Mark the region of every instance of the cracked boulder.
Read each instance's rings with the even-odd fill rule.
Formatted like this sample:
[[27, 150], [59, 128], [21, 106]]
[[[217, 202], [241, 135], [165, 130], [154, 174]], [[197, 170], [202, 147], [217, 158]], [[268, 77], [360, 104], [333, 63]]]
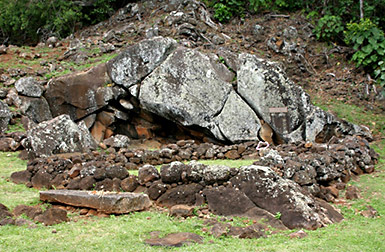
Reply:
[[[230, 83], [222, 80], [223, 72], [231, 70], [216, 66], [219, 62], [213, 61], [212, 58], [198, 51], [181, 47], [173, 53], [156, 69], [146, 78], [143, 81], [140, 87], [139, 100], [144, 109], [145, 109], [184, 126], [199, 126], [214, 135], [217, 139], [235, 141], [255, 140], [256, 132], [259, 128], [259, 123], [254, 113], [242, 99], [234, 92]], [[242, 124], [234, 123], [240, 121], [244, 122]]]
[[243, 53], [239, 55], [239, 67], [237, 73], [237, 86], [239, 95], [243, 97], [260, 118], [267, 122], [278, 136], [288, 142], [307, 141], [317, 141], [324, 142], [329, 140], [333, 135], [346, 134], [358, 134], [367, 137], [371, 137], [370, 133], [358, 126], [341, 120], [330, 114], [312, 105], [309, 97], [302, 88], [294, 84], [287, 76], [277, 63], [270, 62], [252, 55]]
[[109, 75], [114, 82], [115, 83], [128, 89], [138, 83], [149, 74], [166, 59], [169, 54], [175, 49], [177, 44], [176, 41], [170, 38], [156, 37], [151, 39], [145, 40], [131, 46], [122, 53], [107, 63], [107, 67]]
[[92, 149], [96, 149], [96, 144], [84, 123], [75, 124], [68, 115], [62, 115], [50, 120], [40, 123], [28, 130], [27, 135], [27, 139], [25, 145], [28, 152], [34, 156], [41, 157], [46, 157], [54, 154], [76, 152], [87, 152]]

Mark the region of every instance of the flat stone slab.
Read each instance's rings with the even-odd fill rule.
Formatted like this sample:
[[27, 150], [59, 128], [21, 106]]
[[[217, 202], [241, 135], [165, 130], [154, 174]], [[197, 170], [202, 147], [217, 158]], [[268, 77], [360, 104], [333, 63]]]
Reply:
[[40, 200], [55, 203], [60, 203], [73, 206], [92, 208], [110, 214], [121, 214], [143, 210], [151, 206], [151, 202], [149, 198], [146, 194], [130, 193], [126, 192], [122, 193], [118, 192], [89, 191], [69, 190], [49, 190], [49, 191], [40, 191]]

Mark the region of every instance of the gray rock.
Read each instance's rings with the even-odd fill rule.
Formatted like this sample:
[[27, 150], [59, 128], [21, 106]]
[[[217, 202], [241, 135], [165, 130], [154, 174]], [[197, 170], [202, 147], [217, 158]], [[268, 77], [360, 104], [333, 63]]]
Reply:
[[257, 140], [257, 132], [259, 131], [260, 127], [259, 119], [251, 108], [233, 91], [231, 91], [225, 104], [221, 112], [215, 119], [216, 123], [218, 126], [219, 130], [226, 139], [233, 143], [242, 141]]
[[116, 134], [118, 135], [116, 135], [104, 140], [103, 143], [108, 146], [116, 148], [127, 148], [131, 141], [132, 140], [128, 137], [124, 135]]
[[0, 133], [2, 133], [7, 130], [9, 122], [12, 117], [12, 114], [8, 106], [0, 100]]
[[[238, 92], [248, 103], [257, 114], [272, 127], [275, 132], [281, 135], [286, 135], [297, 129], [304, 122], [304, 109], [302, 104], [308, 100], [308, 96], [303, 91], [300, 87], [296, 86], [288, 79], [283, 71], [274, 63], [260, 59], [253, 55], [247, 54], [241, 54], [239, 57], [240, 64], [238, 72]], [[282, 117], [287, 121], [280, 124], [271, 119], [269, 108], [287, 108], [288, 113], [283, 113]]]
[[209, 166], [206, 166], [203, 171], [203, 180], [208, 184], [212, 184], [218, 182], [222, 182], [227, 181], [230, 177], [230, 168], [224, 165], [213, 165]]
[[74, 152], [85, 152], [96, 148], [96, 144], [89, 132], [84, 123], [80, 123], [78, 125], [72, 121], [68, 115], [61, 115], [51, 120], [43, 122], [33, 127], [27, 131], [28, 151], [36, 156], [46, 157], [54, 154]]
[[225, 140], [214, 120], [215, 116], [220, 113], [232, 88], [230, 84], [221, 80], [220, 76], [213, 67], [210, 67], [211, 61], [209, 57], [195, 50], [183, 48], [178, 48], [173, 54], [168, 57], [166, 61], [146, 78], [142, 83], [139, 96], [139, 99], [143, 108], [173, 121], [180, 123], [185, 126], [189, 126], [196, 125], [210, 130], [218, 139]]
[[280, 213], [280, 217], [283, 224], [289, 228], [298, 228], [315, 229], [332, 223], [341, 221], [344, 218], [336, 210], [325, 202], [322, 204], [306, 191], [293, 181], [281, 178], [271, 169], [267, 167], [253, 165], [241, 167], [239, 174], [231, 179], [232, 185], [240, 190], [257, 206], [268, 211], [273, 214]]
[[177, 183], [182, 180], [181, 179], [182, 172], [186, 170], [186, 165], [181, 162], [176, 161], [169, 164], [165, 165], [162, 166], [160, 172], [162, 182], [171, 184], [173, 183]]
[[191, 161], [187, 166], [187, 178], [192, 181], [197, 183], [203, 180], [203, 173], [204, 171], [207, 167], [208, 166], [201, 163], [195, 161]]
[[22, 102], [20, 109], [21, 113], [26, 116], [35, 123], [39, 123], [48, 120], [52, 119], [51, 110], [50, 112], [49, 106], [45, 98], [44, 97], [36, 98], [23, 96], [19, 96]]
[[350, 134], [348, 135], [358, 134], [367, 137], [371, 137], [370, 133], [365, 131], [359, 126], [340, 120], [334, 116], [312, 105], [309, 96], [304, 92], [302, 88], [296, 85], [289, 79], [281, 68], [275, 63], [260, 59], [253, 55], [247, 54], [241, 54], [239, 57], [239, 69], [237, 73], [238, 93], [263, 120], [269, 124], [276, 134], [288, 142], [295, 142], [303, 140], [313, 142], [323, 137], [322, 142], [328, 141], [333, 135]]
[[84, 207], [96, 209], [103, 212], [113, 214], [120, 214], [143, 210], [151, 206], [151, 202], [146, 194], [105, 192], [78, 191], [68, 190], [52, 190], [48, 191], [40, 191], [40, 200], [55, 203], [60, 203], [80, 207]]
[[31, 97], [35, 97], [40, 98], [43, 92], [43, 91], [38, 82], [32, 77], [23, 77], [16, 81], [15, 86], [16, 89], [19, 94]]
[[124, 86], [125, 88], [129, 88], [134, 85], [139, 83], [142, 79], [152, 72], [156, 67], [164, 61], [167, 57], [176, 47], [177, 43], [173, 39], [160, 37], [156, 37], [151, 39], [141, 41], [141, 42], [130, 47], [125, 51], [107, 63], [108, 71], [110, 77], [116, 84]]

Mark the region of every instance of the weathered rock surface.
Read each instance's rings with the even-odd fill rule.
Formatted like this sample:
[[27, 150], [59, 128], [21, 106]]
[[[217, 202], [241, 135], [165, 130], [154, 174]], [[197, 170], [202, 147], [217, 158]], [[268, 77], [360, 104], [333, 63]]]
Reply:
[[287, 142], [295, 142], [303, 140], [313, 142], [315, 141], [324, 142], [328, 141], [332, 136], [345, 134], [348, 135], [359, 134], [370, 138], [371, 134], [358, 126], [341, 120], [311, 104], [309, 96], [305, 93], [303, 89], [292, 82], [278, 64], [261, 59], [253, 55], [243, 53], [239, 55], [239, 67], [237, 74], [238, 94], [242, 96], [256, 113], [266, 122], [270, 125], [274, 132]]
[[332, 208], [325, 209], [315, 198], [293, 181], [284, 179], [279, 176], [271, 169], [267, 167], [253, 165], [240, 168], [239, 174], [231, 179], [232, 185], [242, 191], [255, 205], [268, 211], [273, 214], [281, 213], [281, 220], [288, 228], [300, 228], [315, 229], [343, 219], [342, 215]]
[[12, 117], [12, 114], [8, 106], [0, 100], [0, 133], [2, 133], [7, 130], [9, 122]]
[[82, 123], [77, 124], [72, 121], [68, 115], [61, 115], [51, 120], [43, 122], [28, 130], [27, 135], [28, 146], [27, 150], [37, 156], [49, 156], [53, 154], [73, 152], [86, 152], [92, 149], [96, 148], [96, 144], [85, 125]]
[[106, 84], [112, 83], [107, 74], [107, 69], [106, 64], [101, 64], [85, 72], [75, 73], [52, 79], [48, 82], [47, 90], [44, 95], [50, 107], [53, 116], [55, 117], [64, 114], [70, 115], [71, 119], [74, 120], [80, 119], [90, 114], [107, 105], [109, 100], [113, 100], [118, 88], [106, 86]]
[[48, 120], [52, 119], [52, 117], [50, 109], [48, 104], [45, 98], [43, 97], [38, 98], [23, 96], [19, 96], [22, 103], [20, 107], [20, 112], [24, 115], [25, 115], [31, 120], [35, 123], [39, 123]]
[[[143, 107], [147, 110], [159, 115], [172, 121], [180, 123], [185, 126], [199, 126], [209, 131], [218, 139], [236, 141], [256, 139], [256, 132], [259, 127], [256, 116], [252, 111], [232, 90], [231, 84], [221, 79], [222, 71], [230, 71], [227, 69], [218, 71], [218, 62], [212, 61], [209, 56], [194, 50], [183, 48], [178, 48], [156, 69], [146, 78], [143, 81], [140, 88], [139, 99]], [[234, 116], [241, 117], [243, 121], [247, 121], [247, 123], [238, 124], [234, 123], [238, 120]]]
[[107, 213], [116, 214], [120, 214], [143, 210], [151, 206], [151, 202], [147, 195], [143, 194], [127, 193], [100, 192], [88, 191], [60, 190], [52, 190], [48, 191], [40, 191], [40, 200], [44, 201], [61, 203], [74, 206], [92, 208]]
[[[173, 39], [160, 37], [154, 37], [156, 38], [141, 41], [141, 42], [130, 47], [118, 56], [107, 63], [108, 71], [109, 75], [114, 82], [115, 83], [128, 89], [129, 88], [138, 83], [149, 74], [166, 59], [169, 54], [176, 48], [177, 43]], [[137, 95], [134, 92], [133, 95]]]
[[43, 91], [38, 82], [32, 77], [23, 77], [16, 81], [15, 86], [16, 89], [19, 94], [22, 95], [30, 97], [34, 97], [38, 98], [42, 96]]
[[131, 140], [127, 136], [118, 134], [104, 140], [103, 143], [107, 146], [115, 148], [126, 148], [129, 144]]

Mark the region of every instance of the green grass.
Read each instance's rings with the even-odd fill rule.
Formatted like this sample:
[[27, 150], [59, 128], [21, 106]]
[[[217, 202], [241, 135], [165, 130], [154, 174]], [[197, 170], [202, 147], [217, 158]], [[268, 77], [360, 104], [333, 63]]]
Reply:
[[14, 153], [0, 152], [0, 203], [5, 205], [12, 209], [16, 206], [22, 204], [36, 204], [39, 200], [38, 190], [36, 189], [27, 188], [25, 185], [17, 185], [11, 182], [9, 178], [12, 172], [26, 170], [26, 161], [21, 160], [16, 157], [18, 153]]
[[360, 125], [364, 125], [370, 128], [375, 136], [381, 134], [383, 137], [385, 134], [385, 113], [373, 113], [373, 112], [357, 106], [344, 103], [339, 101], [335, 101], [323, 102], [321, 98], [315, 98], [314, 100], [315, 105], [326, 111], [331, 111], [335, 113], [338, 117], [347, 121], [353, 123]]

